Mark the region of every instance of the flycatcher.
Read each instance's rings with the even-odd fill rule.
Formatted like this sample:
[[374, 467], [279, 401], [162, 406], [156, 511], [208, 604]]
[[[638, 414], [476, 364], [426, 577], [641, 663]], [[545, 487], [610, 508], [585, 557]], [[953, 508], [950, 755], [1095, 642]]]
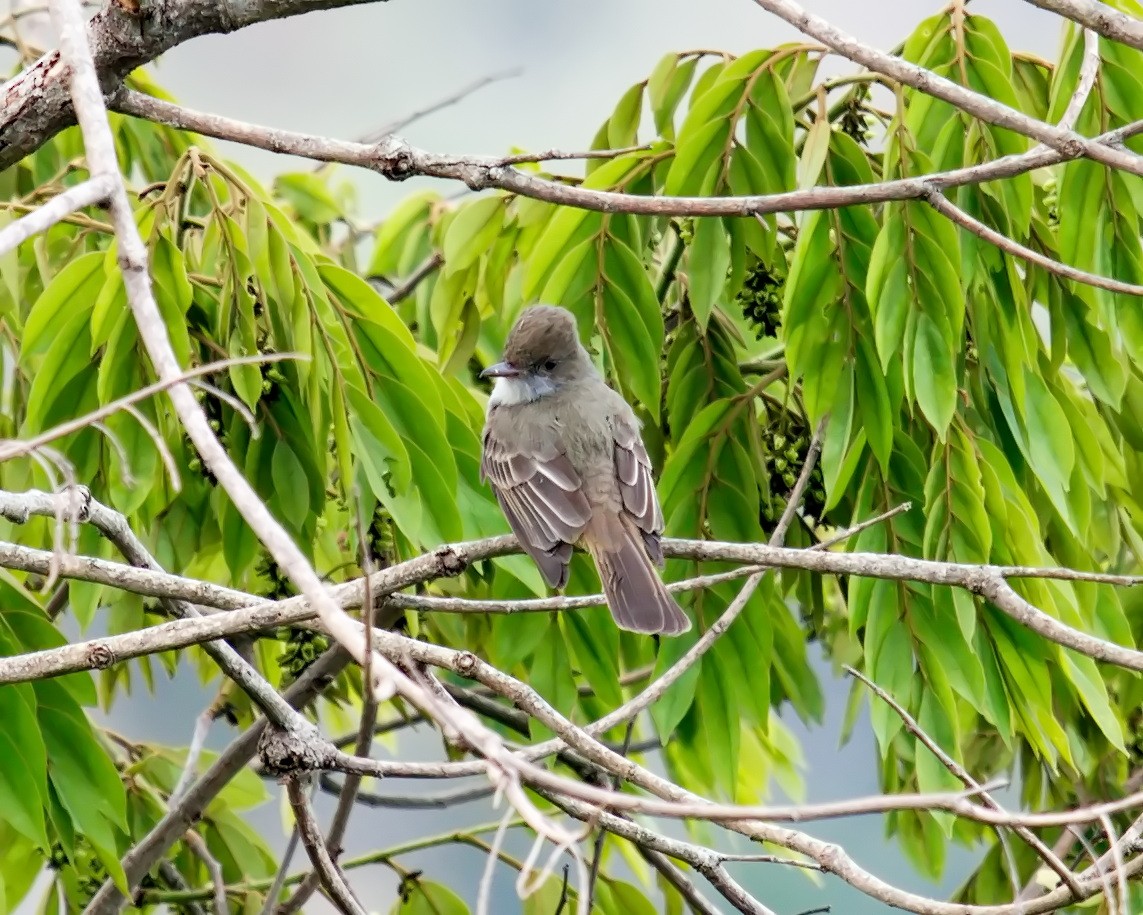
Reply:
[[691, 624], [660, 579], [654, 565], [662, 565], [661, 535], [664, 523], [637, 417], [624, 399], [603, 380], [579, 340], [573, 315], [563, 308], [541, 304], [524, 310], [509, 333], [502, 361], [483, 370], [482, 376], [495, 378], [483, 438], [482, 477], [488, 479], [510, 526], [551, 587], [565, 586], [573, 545], [582, 544], [594, 558], [614, 621], [623, 629], [644, 633], [678, 634], [689, 629]]

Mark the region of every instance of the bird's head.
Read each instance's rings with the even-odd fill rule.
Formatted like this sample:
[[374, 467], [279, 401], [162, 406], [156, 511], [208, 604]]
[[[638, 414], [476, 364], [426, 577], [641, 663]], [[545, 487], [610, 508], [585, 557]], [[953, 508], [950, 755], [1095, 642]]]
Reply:
[[503, 361], [485, 369], [480, 376], [494, 378], [496, 382], [489, 406], [512, 405], [534, 401], [553, 393], [592, 370], [590, 359], [580, 343], [574, 315], [559, 306], [537, 305], [523, 311], [510, 331], [503, 353]]

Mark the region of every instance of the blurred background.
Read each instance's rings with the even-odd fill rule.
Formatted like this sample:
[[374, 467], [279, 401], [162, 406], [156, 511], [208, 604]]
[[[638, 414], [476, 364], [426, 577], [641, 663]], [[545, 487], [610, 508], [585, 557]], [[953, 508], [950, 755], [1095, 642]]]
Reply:
[[[265, 23], [233, 34], [196, 39], [168, 53], [150, 68], [160, 84], [186, 106], [270, 126], [347, 139], [357, 139], [427, 108], [484, 78], [512, 73], [400, 131], [414, 145], [440, 153], [505, 154], [510, 148], [584, 150], [625, 89], [646, 77], [663, 53], [705, 47], [737, 53], [799, 39], [798, 33], [748, 0], [584, 0], [540, 3], [523, 0], [392, 0]], [[817, 664], [828, 698], [823, 725], [808, 729], [795, 719], [786, 721], [803, 746], [807, 801], [825, 801], [878, 792], [876, 758], [867, 713], [863, 712], [847, 745], [837, 746], [849, 684], [835, 677], [826, 659]], [[195, 718], [214, 697], [185, 666], [174, 679], [120, 702], [101, 720], [127, 737], [181, 747], [189, 742]], [[890, 910], [831, 878], [777, 865], [748, 863], [731, 865], [733, 876], [780, 915], [789, 915], [826, 905], [840, 915], [879, 915]], [[937, 896], [950, 894], [971, 868], [976, 855], [955, 848], [939, 886], [920, 879], [886, 835], [880, 816], [808, 826], [812, 835], [842, 844], [864, 867], [904, 889]], [[345, 846], [347, 856], [499, 818], [484, 800], [445, 811], [402, 811], [360, 808], [351, 823]], [[926, 0], [805, 0], [808, 9], [877, 48], [891, 50], [939, 6]], [[977, 0], [971, 11], [995, 19], [1012, 48], [1051, 56], [1059, 43], [1059, 20], [1019, 0]], [[474, 901], [486, 857], [479, 850], [456, 845], [405, 856], [399, 859]], [[464, 188], [423, 179], [393, 185], [376, 174], [342, 168], [339, 174], [357, 188], [362, 223], [377, 223], [404, 195], [433, 184], [446, 196]], [[351, 882], [371, 911], [387, 912], [396, 898], [397, 879], [389, 869], [375, 866], [353, 872]], [[309, 168], [306, 162], [220, 142], [217, 146], [268, 184], [278, 172]], [[285, 847], [288, 835], [282, 802], [255, 810], [251, 820], [276, 847]], [[439, 738], [423, 726], [402, 740], [398, 751], [406, 758], [443, 758]], [[496, 871], [494, 912], [519, 911], [513, 875], [502, 867]], [[55, 45], [45, 16], [33, 13], [20, 19], [23, 39], [41, 48]], [[207, 746], [221, 749], [234, 735], [221, 721], [214, 725]], [[831, 57], [822, 68], [829, 76], [856, 71], [854, 64]], [[720, 835], [714, 838], [720, 851], [758, 851]], [[327, 823], [334, 803], [320, 796], [318, 813]], [[529, 844], [509, 839], [507, 850], [524, 857]], [[38, 891], [17, 912], [38, 911]], [[331, 911], [318, 896], [306, 911]], [[40, 8], [40, 0], [25, 0], [25, 10]], [[299, 849], [294, 869], [306, 864]]]

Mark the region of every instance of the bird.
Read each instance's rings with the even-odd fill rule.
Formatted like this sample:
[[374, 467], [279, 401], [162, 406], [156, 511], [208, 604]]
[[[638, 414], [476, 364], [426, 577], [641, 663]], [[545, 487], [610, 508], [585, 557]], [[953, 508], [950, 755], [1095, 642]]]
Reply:
[[663, 583], [656, 568], [663, 565], [661, 536], [665, 524], [653, 481], [651, 464], [641, 437], [641, 423], [626, 400], [603, 379], [580, 340], [574, 315], [556, 305], [534, 305], [522, 311], [508, 334], [500, 362], [483, 369], [481, 377], [494, 379], [482, 440], [481, 480], [487, 480], [512, 530], [551, 588], [564, 588], [574, 545], [585, 547], [595, 562], [612, 616], [619, 628], [643, 634], [678, 635], [692, 625]]

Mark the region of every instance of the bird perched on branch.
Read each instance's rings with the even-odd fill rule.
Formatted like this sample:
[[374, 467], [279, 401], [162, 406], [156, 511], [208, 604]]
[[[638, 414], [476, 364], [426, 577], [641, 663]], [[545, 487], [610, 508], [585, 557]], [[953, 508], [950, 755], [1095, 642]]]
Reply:
[[485, 369], [481, 376], [495, 378], [483, 438], [482, 477], [488, 480], [514, 533], [552, 587], [565, 586], [573, 545], [580, 544], [593, 556], [613, 618], [621, 628], [641, 633], [678, 634], [690, 628], [690, 622], [664, 586], [655, 567], [663, 562], [660, 538], [664, 523], [637, 417], [625, 400], [604, 381], [579, 340], [574, 316], [563, 308], [541, 304], [524, 310], [509, 333], [501, 362]]

